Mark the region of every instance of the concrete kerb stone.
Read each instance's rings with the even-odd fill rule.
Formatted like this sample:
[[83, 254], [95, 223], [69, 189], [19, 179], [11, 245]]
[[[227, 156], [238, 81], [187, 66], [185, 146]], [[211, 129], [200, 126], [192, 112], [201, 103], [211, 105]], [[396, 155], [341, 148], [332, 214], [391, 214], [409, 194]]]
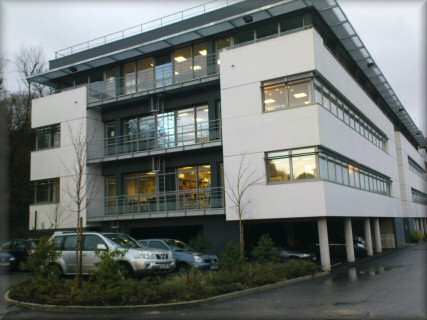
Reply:
[[326, 276], [331, 272], [328, 271], [324, 271], [313, 276], [311, 275], [300, 277], [262, 286], [239, 291], [225, 294], [209, 298], [184, 302], [147, 305], [110, 306], [70, 306], [48, 305], [32, 303], [22, 302], [9, 298], [9, 291], [5, 292], [4, 299], [6, 304], [26, 308], [35, 311], [68, 312], [104, 311], [107, 312], [123, 312], [148, 311], [174, 310], [186, 308], [192, 308], [208, 304], [226, 301], [242, 297], [249, 295], [274, 289], [315, 278]]

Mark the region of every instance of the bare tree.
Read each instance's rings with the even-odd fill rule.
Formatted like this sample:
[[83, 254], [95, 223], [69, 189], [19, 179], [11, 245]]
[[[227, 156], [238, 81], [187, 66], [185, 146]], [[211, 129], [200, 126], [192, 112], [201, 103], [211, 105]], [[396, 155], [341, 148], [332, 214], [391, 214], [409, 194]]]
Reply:
[[243, 259], [244, 255], [244, 240], [243, 219], [246, 213], [247, 207], [251, 200], [247, 198], [246, 193], [248, 189], [257, 184], [264, 178], [264, 175], [260, 176], [256, 175], [256, 169], [251, 169], [249, 164], [245, 163], [246, 154], [244, 153], [240, 154], [240, 159], [239, 168], [237, 174], [232, 181], [227, 173], [225, 176], [228, 187], [225, 191], [233, 204], [235, 210], [239, 220], [240, 249], [240, 254]]
[[47, 65], [42, 48], [33, 46], [26, 47], [22, 46], [19, 51], [15, 58], [15, 63], [16, 71], [19, 73], [21, 80], [25, 87], [29, 97], [28, 104], [30, 104], [32, 98], [37, 97], [43, 97], [46, 90], [46, 86], [36, 83], [30, 82], [27, 78], [34, 75], [45, 72], [47, 68], [46, 65]]
[[75, 206], [75, 211], [77, 215], [76, 238], [76, 286], [81, 289], [82, 279], [82, 260], [83, 238], [82, 234], [83, 226], [82, 212], [87, 208], [94, 199], [98, 191], [98, 190], [94, 175], [87, 166], [87, 159], [88, 147], [92, 142], [92, 138], [88, 139], [85, 133], [84, 123], [82, 122], [74, 132], [70, 126], [68, 126], [69, 135], [73, 151], [74, 158], [72, 160], [71, 158], [72, 164], [68, 165], [62, 160], [68, 179], [68, 183], [65, 184], [65, 193], [69, 196], [70, 200]]
[[50, 224], [49, 228], [54, 230], [58, 229], [58, 227], [70, 218], [72, 214], [71, 212], [64, 210], [64, 208], [58, 203], [56, 203], [47, 216], [47, 218]]

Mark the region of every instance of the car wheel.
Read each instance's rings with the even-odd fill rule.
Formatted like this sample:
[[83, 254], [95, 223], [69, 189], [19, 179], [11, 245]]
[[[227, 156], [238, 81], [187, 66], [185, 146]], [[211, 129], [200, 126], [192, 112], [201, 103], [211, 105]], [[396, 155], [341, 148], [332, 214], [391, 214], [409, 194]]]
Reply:
[[128, 263], [124, 262], [120, 263], [120, 273], [122, 274], [123, 278], [127, 279], [135, 277], [134, 276], [134, 274], [132, 268]]
[[177, 271], [180, 276], [182, 276], [186, 274], [189, 270], [190, 269], [188, 265], [184, 263], [180, 263], [182, 264], [177, 265]]

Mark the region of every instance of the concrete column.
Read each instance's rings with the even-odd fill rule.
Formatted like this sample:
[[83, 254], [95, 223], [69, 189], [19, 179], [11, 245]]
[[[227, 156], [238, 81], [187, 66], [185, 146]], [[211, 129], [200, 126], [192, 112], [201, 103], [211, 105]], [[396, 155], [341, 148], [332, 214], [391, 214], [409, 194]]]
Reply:
[[329, 248], [328, 238], [327, 223], [326, 218], [320, 218], [317, 222], [318, 226], [318, 230], [320, 251], [320, 257], [322, 268], [325, 271], [329, 271], [331, 270], [331, 266]]
[[364, 228], [366, 247], [367, 245], [368, 256], [372, 256], [373, 255], [372, 242], [371, 231], [370, 224], [370, 220], [369, 218], [365, 218], [364, 223]]
[[424, 224], [424, 219], [422, 218], [419, 219], [420, 223], [420, 230], [423, 234], [425, 233]]
[[381, 238], [380, 229], [379, 218], [374, 218], [374, 228], [375, 246], [376, 252], [382, 252]]
[[346, 218], [344, 223], [345, 239], [346, 245], [346, 249], [347, 261], [350, 262], [354, 262], [355, 260], [354, 248], [353, 243], [352, 224], [350, 218]]
[[415, 230], [419, 230], [419, 228], [418, 219], [416, 218], [414, 218], [414, 226]]

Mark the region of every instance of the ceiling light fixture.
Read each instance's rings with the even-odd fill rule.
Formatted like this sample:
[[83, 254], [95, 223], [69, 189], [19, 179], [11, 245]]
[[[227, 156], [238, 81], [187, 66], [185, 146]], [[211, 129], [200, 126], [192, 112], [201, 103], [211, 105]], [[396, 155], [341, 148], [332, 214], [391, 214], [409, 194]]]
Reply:
[[300, 93], [294, 94], [294, 97], [298, 99], [299, 98], [307, 97], [307, 94], [303, 92], [304, 93]]
[[185, 57], [181, 56], [177, 57], [175, 57], [174, 60], [178, 62], [182, 62], [187, 60]]
[[205, 48], [204, 50], [200, 50], [199, 53], [204, 56], [208, 55], [207, 54], [207, 50]]
[[277, 102], [273, 99], [268, 99], [263, 101], [265, 102], [263, 103], [267, 104]]

